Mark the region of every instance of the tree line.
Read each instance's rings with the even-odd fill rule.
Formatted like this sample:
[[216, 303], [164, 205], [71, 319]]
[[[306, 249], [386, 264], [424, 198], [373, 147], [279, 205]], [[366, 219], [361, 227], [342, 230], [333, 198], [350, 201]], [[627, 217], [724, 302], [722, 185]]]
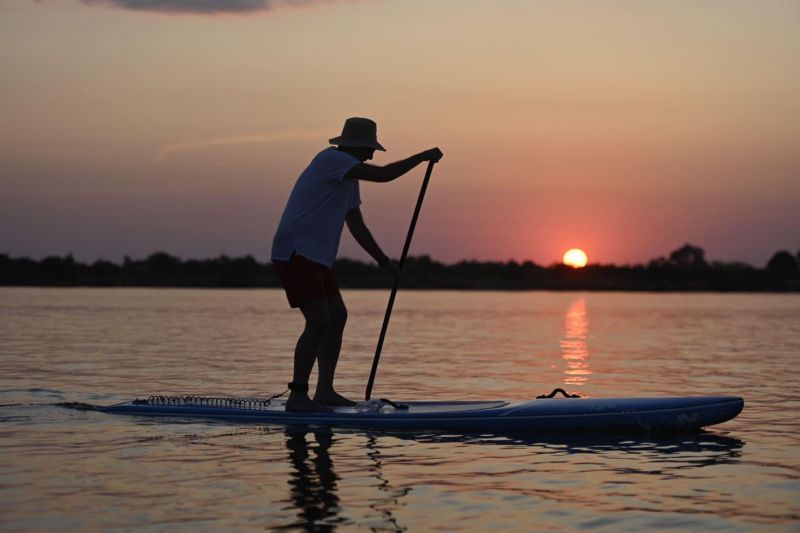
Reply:
[[[530, 262], [500, 262], [467, 260], [452, 264], [444, 264], [425, 256], [409, 257], [405, 264], [402, 287], [414, 289], [546, 290], [709, 291], [800, 291], [800, 252], [793, 254], [784, 250], [775, 253], [764, 268], [756, 268], [745, 263], [708, 261], [702, 248], [687, 243], [666, 256], [654, 259], [645, 264], [621, 265], [591, 264], [579, 269], [557, 264], [544, 266]], [[157, 252], [143, 259], [132, 259], [126, 256], [121, 264], [101, 259], [89, 264], [76, 261], [72, 255], [47, 257], [39, 260], [0, 254], [0, 286], [169, 287], [248, 288], [279, 287], [280, 283], [270, 263], [261, 263], [251, 256], [234, 258], [223, 255], [217, 258], [184, 260], [163, 252]], [[340, 286], [347, 288], [389, 288], [392, 281], [376, 265], [355, 260], [338, 259], [333, 268]]]

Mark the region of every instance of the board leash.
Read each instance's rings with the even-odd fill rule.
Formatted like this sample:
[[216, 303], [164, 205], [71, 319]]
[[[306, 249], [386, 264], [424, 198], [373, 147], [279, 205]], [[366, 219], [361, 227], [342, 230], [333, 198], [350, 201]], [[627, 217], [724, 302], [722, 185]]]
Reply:
[[262, 409], [271, 406], [273, 401], [286, 395], [289, 391], [287, 388], [284, 392], [272, 396], [268, 398], [243, 398], [188, 395], [152, 395], [147, 398], [134, 400], [131, 404], [138, 405], [164, 406], [211, 407], [249, 409]]

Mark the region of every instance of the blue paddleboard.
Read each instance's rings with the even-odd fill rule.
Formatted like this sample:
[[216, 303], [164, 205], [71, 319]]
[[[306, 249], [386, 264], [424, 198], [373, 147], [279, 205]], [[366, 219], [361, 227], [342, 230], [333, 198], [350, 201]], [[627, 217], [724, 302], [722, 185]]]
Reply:
[[99, 409], [107, 413], [154, 417], [219, 419], [228, 421], [296, 425], [308, 425], [388, 430], [449, 430], [463, 432], [522, 432], [536, 434], [555, 434], [563, 432], [613, 431], [676, 432], [694, 431], [733, 419], [743, 410], [744, 402], [741, 397], [719, 396], [715, 397], [605, 398], [554, 398], [517, 402], [501, 401], [418, 401], [402, 402], [401, 408], [375, 402], [354, 407], [341, 407], [330, 413], [285, 411], [285, 401], [247, 398], [157, 397], [109, 406]]

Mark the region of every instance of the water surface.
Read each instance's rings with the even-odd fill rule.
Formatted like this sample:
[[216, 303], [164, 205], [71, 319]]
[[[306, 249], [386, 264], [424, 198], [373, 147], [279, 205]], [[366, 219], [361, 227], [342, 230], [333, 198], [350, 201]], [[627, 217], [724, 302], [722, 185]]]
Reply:
[[[371, 529], [383, 531], [450, 529], [645, 531], [721, 530], [725, 531], [800, 530], [800, 381], [796, 375], [800, 345], [800, 297], [793, 295], [441, 292], [400, 292], [376, 383], [375, 395], [397, 399], [528, 399], [559, 386], [591, 397], [737, 394], [746, 398], [745, 411], [736, 419], [702, 434], [674, 438], [598, 436], [580, 439], [327, 430], [200, 421], [157, 421], [67, 409], [58, 402], [81, 402], [102, 405], [157, 393], [265, 396], [282, 391], [290, 377], [292, 348], [302, 324], [298, 313], [290, 311], [280, 291], [0, 288], [0, 524], [5, 531], [151, 528], [192, 531]], [[337, 381], [340, 391], [358, 399], [363, 393], [388, 294], [382, 291], [345, 291], [350, 314]]]

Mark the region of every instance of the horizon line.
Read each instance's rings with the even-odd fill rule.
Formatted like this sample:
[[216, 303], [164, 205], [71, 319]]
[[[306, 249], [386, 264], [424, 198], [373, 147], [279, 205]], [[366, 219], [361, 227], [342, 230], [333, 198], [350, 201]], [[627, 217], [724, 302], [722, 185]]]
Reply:
[[[155, 255], [162, 254], [181, 261], [207, 261], [224, 258], [231, 259], [242, 259], [251, 258], [257, 262], [264, 264], [272, 263], [271, 258], [261, 259], [251, 253], [246, 253], [239, 255], [231, 255], [224, 253], [202, 257], [184, 257], [168, 252], [158, 250], [141, 257], [132, 257], [126, 254], [117, 260], [100, 257], [93, 259], [86, 259], [76, 258], [72, 251], [61, 254], [55, 253], [36, 256], [15, 255], [7, 251], [0, 252], [0, 257], [4, 256], [12, 260], [26, 259], [40, 261], [50, 258], [65, 259], [71, 257], [76, 262], [90, 264], [100, 262], [124, 264], [125, 260], [136, 261], [145, 261]], [[484, 263], [507, 264], [515, 263], [519, 265], [530, 263], [535, 266], [548, 268], [556, 266], [566, 266], [563, 262], [557, 261], [542, 263], [529, 259], [491, 259], [463, 258], [453, 261], [438, 260], [429, 254], [418, 255], [409, 255], [408, 259], [417, 259], [426, 258], [431, 261], [448, 266], [464, 263]], [[591, 262], [575, 270], [591, 267], [626, 267], [647, 266], [651, 263], [659, 261], [669, 262], [669, 254], [665, 254], [639, 262], [613, 263]], [[708, 266], [721, 265], [739, 265], [754, 268], [761, 268], [743, 260], [725, 260], [709, 259], [705, 261]], [[345, 260], [369, 265], [374, 262], [370, 259], [342, 256], [336, 258], [336, 261]], [[793, 253], [787, 249], [782, 249], [774, 251], [772, 257], [779, 253], [785, 252], [800, 262], [800, 251]], [[769, 260], [764, 261], [765, 267]]]

